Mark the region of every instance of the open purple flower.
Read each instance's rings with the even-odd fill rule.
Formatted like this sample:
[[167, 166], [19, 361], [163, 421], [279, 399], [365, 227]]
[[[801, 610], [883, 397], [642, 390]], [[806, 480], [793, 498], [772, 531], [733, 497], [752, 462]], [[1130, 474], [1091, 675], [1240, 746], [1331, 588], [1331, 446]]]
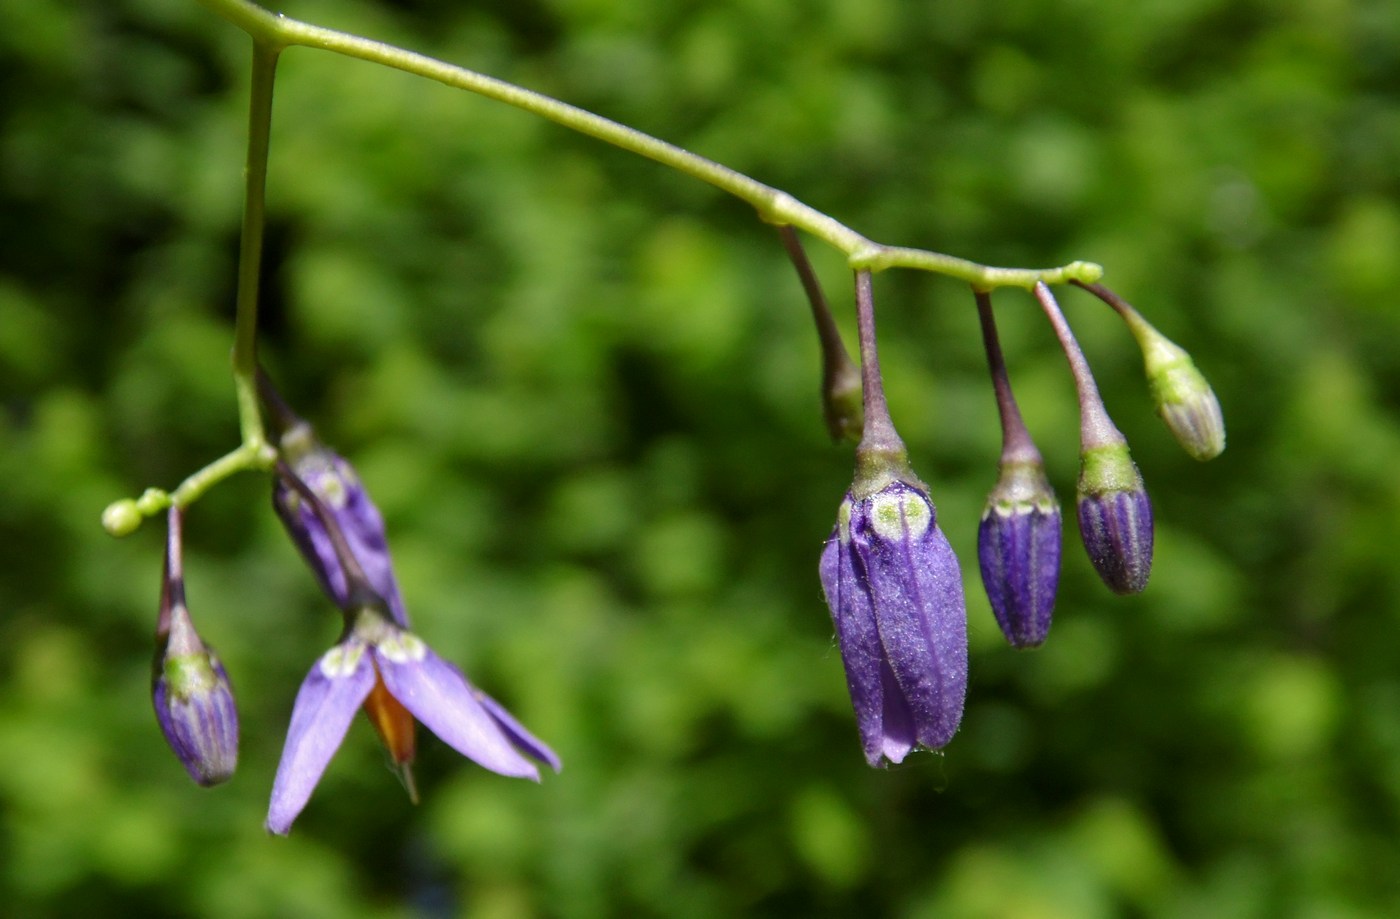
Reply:
[[438, 657], [419, 637], [395, 625], [381, 606], [371, 604], [358, 610], [344, 638], [316, 662], [299, 690], [283, 755], [276, 774], [266, 828], [284, 836], [305, 806], [358, 711], [364, 706], [397, 763], [413, 758], [412, 719], [416, 718], [462, 755], [501, 775], [539, 779], [538, 770], [526, 755], [559, 770], [560, 761], [550, 748], [533, 736], [494, 700], [471, 685], [457, 668]]
[[410, 767], [415, 754], [415, 718], [461, 754], [500, 774], [538, 780], [538, 771], [526, 756], [560, 769], [559, 758], [492, 699], [471, 685], [460, 671], [434, 654], [420, 638], [408, 631], [401, 599], [395, 608], [380, 593], [381, 586], [399, 598], [379, 516], [345, 461], [317, 443], [303, 423], [305, 444], [287, 443], [296, 426], [282, 436], [282, 450], [291, 455], [277, 464], [276, 504], [287, 526], [326, 589], [344, 613], [346, 628], [339, 643], [316, 662], [299, 690], [274, 786], [266, 825], [270, 831], [284, 835], [308, 801], [359, 708], [364, 709], [400, 771], [411, 798], [417, 801]]
[[838, 522], [821, 556], [820, 576], [836, 630], [865, 756], [871, 767], [900, 762], [918, 745], [935, 750], [948, 744], [962, 717], [967, 681], [966, 610], [959, 567], [951, 546], [937, 525], [933, 506], [924, 490], [903, 481], [895, 481], [866, 498], [847, 497], [840, 507]]

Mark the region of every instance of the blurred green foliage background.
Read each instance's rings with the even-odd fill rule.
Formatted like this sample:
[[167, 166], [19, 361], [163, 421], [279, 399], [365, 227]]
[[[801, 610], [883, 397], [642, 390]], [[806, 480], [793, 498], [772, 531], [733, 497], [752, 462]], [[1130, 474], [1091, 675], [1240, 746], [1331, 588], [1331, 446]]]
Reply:
[[[196, 789], [160, 739], [147, 697], [162, 525], [117, 542], [97, 526], [108, 501], [178, 479], [236, 444], [237, 424], [228, 366], [247, 92], [247, 38], [190, 0], [84, 0], [0, 4], [0, 911], [7, 916], [532, 916], [1353, 917], [1395, 915], [1400, 864], [1400, 420], [1400, 7], [1388, 0], [1160, 0], [1112, 5], [1074, 0], [679, 0], [286, 0], [285, 13], [418, 48], [622, 119], [785, 189], [878, 240], [1026, 267], [1084, 258], [1198, 360], [1226, 408], [1230, 449], [1209, 466], [1187, 459], [1152, 414], [1132, 340], [1105, 307], [1074, 291], [1062, 298], [1156, 500], [1159, 556], [1146, 594], [1116, 599], [1097, 582], [1070, 528], [1055, 629], [1041, 651], [1010, 651], [982, 599], [972, 548], [999, 441], [970, 295], [956, 282], [896, 271], [876, 277], [889, 400], [964, 565], [971, 609], [972, 681], [964, 729], [947, 751], [881, 774], [863, 764], [815, 562], [851, 473], [850, 452], [825, 442], [817, 399], [817, 348], [800, 290], [771, 228], [710, 188], [497, 104], [377, 67], [298, 48], [285, 54], [277, 87], [262, 355], [291, 398], [358, 467], [387, 518], [402, 582], [418, 630], [560, 751], [566, 768], [540, 785], [498, 778], [424, 739], [421, 807], [410, 807], [361, 720], [288, 840], [266, 838], [260, 824], [296, 686], [338, 625], [270, 513], [265, 479], [231, 479], [188, 514], [191, 611], [232, 672], [243, 715], [242, 770], [225, 788]], [[1062, 357], [1028, 295], [996, 296], [1021, 405], [1066, 501], [1076, 473], [1076, 408]], [[849, 330], [849, 276], [834, 252], [812, 251]]]

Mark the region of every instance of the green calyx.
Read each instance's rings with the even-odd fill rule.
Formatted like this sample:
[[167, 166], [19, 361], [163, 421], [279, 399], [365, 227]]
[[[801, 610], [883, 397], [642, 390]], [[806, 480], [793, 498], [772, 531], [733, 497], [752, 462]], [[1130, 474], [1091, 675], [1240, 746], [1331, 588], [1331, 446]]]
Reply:
[[1125, 443], [1091, 448], [1081, 453], [1081, 466], [1078, 484], [1079, 497], [1097, 496], [1109, 493], [1142, 490], [1144, 483]]
[[1044, 513], [1051, 513], [1058, 509], [1058, 501], [1045, 473], [1042, 462], [1002, 462], [998, 480], [988, 498], [984, 516], [994, 510], [1007, 514], [1019, 511], [1039, 510]]
[[856, 449], [856, 470], [850, 494], [857, 500], [867, 498], [900, 481], [926, 492], [928, 488], [914, 473], [909, 463], [907, 450], [901, 442], [898, 446], [861, 446]]
[[169, 692], [174, 698], [187, 699], [200, 695], [206, 695], [215, 689], [220, 681], [215, 666], [215, 660], [208, 652], [171, 656], [166, 658], [163, 669]]

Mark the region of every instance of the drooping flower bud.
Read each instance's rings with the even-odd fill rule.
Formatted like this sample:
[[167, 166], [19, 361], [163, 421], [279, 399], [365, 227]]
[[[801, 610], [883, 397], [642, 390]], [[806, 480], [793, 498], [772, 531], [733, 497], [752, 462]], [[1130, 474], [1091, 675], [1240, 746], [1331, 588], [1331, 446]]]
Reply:
[[963, 712], [967, 678], [966, 610], [958, 561], [937, 522], [933, 506], [922, 488], [900, 480], [867, 497], [848, 495], [841, 506], [838, 523], [823, 553], [821, 568], [823, 586], [837, 632], [866, 758], [872, 766], [900, 762], [917, 745], [936, 750], [946, 745], [956, 732]]
[[[260, 392], [280, 427], [279, 453], [296, 476], [311, 490], [331, 514], [374, 591], [384, 599], [396, 623], [406, 628], [408, 621], [405, 605], [395, 576], [382, 517], [350, 463], [320, 442], [310, 424], [295, 415], [281, 400], [265, 377], [260, 378]], [[323, 523], [301, 495], [280, 476], [274, 482], [273, 507], [328, 597], [342, 609], [350, 604], [348, 580]]]
[[153, 668], [153, 706], [163, 735], [194, 781], [205, 787], [228, 781], [236, 769], [238, 755], [239, 721], [228, 675], [219, 660], [201, 640], [192, 623], [185, 604], [180, 559], [180, 511], [171, 508], [171, 535], [167, 546], [166, 571], [162, 592], [162, 605], [157, 630], [158, 649]]
[[1206, 461], [1218, 456], [1225, 448], [1225, 432], [1222, 412], [1216, 395], [1187, 352], [1171, 341], [1154, 327], [1132, 306], [1102, 284], [1081, 285], [1114, 308], [1121, 316], [1138, 342], [1143, 355], [1145, 371], [1156, 410], [1180, 445], [1196, 460]]
[[1062, 519], [1059, 505], [1040, 463], [1002, 463], [998, 481], [989, 497], [979, 525], [978, 542], [979, 565], [985, 590], [996, 620], [1009, 642], [1020, 649], [1043, 644], [1050, 628], [1058, 584], [1062, 546]]
[[957, 558], [938, 524], [927, 490], [908, 466], [907, 453], [889, 418], [879, 374], [869, 272], [857, 273], [865, 410], [864, 435], [858, 448], [855, 482], [839, 508], [838, 521], [823, 550], [819, 573], [836, 630], [865, 756], [872, 767], [901, 762], [917, 745], [936, 750], [950, 742], [962, 718], [967, 682], [966, 608]]
[[1080, 406], [1081, 429], [1081, 465], [1077, 498], [1077, 514], [1083, 543], [1094, 567], [1109, 588], [1120, 594], [1141, 592], [1145, 587], [1151, 570], [1153, 543], [1153, 516], [1141, 475], [1131, 458], [1126, 440], [1109, 417], [1087, 362], [1049, 288], [1041, 282], [1035, 286], [1036, 295], [1053, 326], [1073, 372]]
[[1195, 460], [1206, 461], [1218, 456], [1225, 449], [1225, 434], [1223, 418], [1219, 402], [1209, 384], [1194, 364], [1188, 353], [1152, 329], [1152, 335], [1140, 338], [1151, 391], [1158, 412], [1179, 443]]
[[989, 294], [977, 290], [976, 298], [1003, 431], [1003, 447], [999, 465], [999, 478], [988, 499], [979, 526], [978, 555], [983, 584], [997, 622], [1010, 643], [1019, 649], [1042, 645], [1048, 635], [1058, 584], [1062, 544], [1062, 525], [1059, 504], [1045, 474], [1043, 461], [1022, 419], [1012, 391], [996, 331]]
[[1082, 539], [1091, 561], [1105, 583], [1118, 594], [1140, 593], [1146, 587], [1152, 563], [1154, 534], [1152, 509], [1139, 472], [1125, 444], [1091, 448], [1083, 453], [1077, 494], [1077, 514]]

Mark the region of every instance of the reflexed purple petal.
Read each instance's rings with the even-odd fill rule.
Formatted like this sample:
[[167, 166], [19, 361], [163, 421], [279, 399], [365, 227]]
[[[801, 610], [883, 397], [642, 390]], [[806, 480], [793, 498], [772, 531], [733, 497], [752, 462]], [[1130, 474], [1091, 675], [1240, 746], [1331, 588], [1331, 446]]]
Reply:
[[918, 743], [934, 750], [949, 743], [961, 720], [966, 691], [968, 659], [965, 604], [959, 567], [951, 546], [937, 525], [933, 507], [925, 492], [899, 481], [855, 504], [851, 525], [853, 553], [865, 569], [881, 644], [912, 718]]
[[903, 757], [888, 756], [887, 749], [899, 750], [901, 742], [888, 743], [885, 734], [884, 713], [891, 704], [884, 700], [885, 683], [881, 678], [882, 669], [887, 669], [876, 626], [873, 604], [862, 572], [858, 571], [851, 551], [849, 524], [852, 503], [848, 497], [840, 508], [838, 524], [827, 541], [821, 557], [819, 574], [834, 626], [865, 756], [872, 768], [882, 766], [886, 758], [898, 763]]
[[533, 758], [550, 766], [557, 774], [562, 768], [562, 762], [554, 751], [521, 725], [501, 704], [479, 689], [472, 688], [477, 699], [515, 746]]
[[1033, 647], [1044, 643], [1050, 628], [1060, 569], [1062, 538], [1061, 514], [1058, 506], [1021, 502], [1007, 506], [992, 501], [985, 512], [979, 527], [978, 552], [982, 579], [992, 610], [1001, 629], [1012, 645], [1020, 648]]
[[305, 805], [332, 757], [342, 742], [351, 722], [373, 687], [376, 675], [364, 645], [357, 642], [346, 642], [333, 648], [316, 662], [298, 692], [282, 757], [275, 777], [266, 827], [273, 832], [284, 836]]
[[[292, 469], [327, 507], [335, 518], [350, 548], [376, 592], [385, 599], [397, 624], [407, 628], [407, 615], [393, 569], [382, 518], [350, 464], [333, 451], [317, 444], [308, 448], [304, 440], [313, 437], [307, 429], [292, 429], [282, 440], [292, 458]], [[347, 604], [346, 579], [321, 521], [290, 487], [278, 480], [274, 488], [274, 508], [327, 595], [342, 608]]]
[[1082, 495], [1078, 502], [1077, 513], [1082, 539], [1091, 561], [1104, 582], [1119, 594], [1139, 593], [1145, 588], [1151, 569], [1154, 539], [1153, 518], [1150, 502], [1144, 489], [1108, 491], [1098, 495]]
[[390, 693], [421, 722], [447, 744], [484, 767], [503, 775], [538, 779], [538, 770], [518, 752], [490, 712], [480, 702], [460, 671], [440, 658], [414, 636], [405, 633], [390, 642], [383, 642], [373, 650], [380, 675]]

